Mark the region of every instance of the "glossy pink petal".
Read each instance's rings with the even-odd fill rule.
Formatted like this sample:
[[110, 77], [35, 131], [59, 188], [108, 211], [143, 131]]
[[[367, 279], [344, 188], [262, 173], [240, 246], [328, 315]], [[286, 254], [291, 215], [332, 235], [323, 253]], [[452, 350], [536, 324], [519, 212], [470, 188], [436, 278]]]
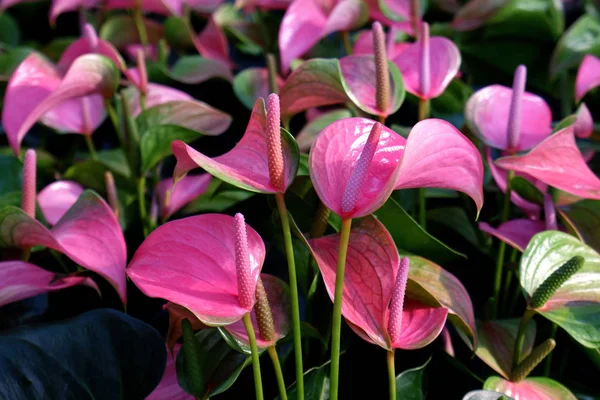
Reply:
[[387, 127], [383, 127], [373, 159], [369, 166], [356, 203], [355, 210], [351, 215], [345, 215], [342, 210], [342, 199], [350, 178], [375, 122], [365, 118], [347, 118], [335, 122], [326, 127], [316, 138], [309, 155], [309, 168], [312, 182], [319, 197], [327, 207], [339, 215], [350, 218], [368, 215], [377, 209], [387, 200], [397, 180], [400, 162], [404, 151], [405, 139]]
[[52, 272], [43, 269], [30, 263], [19, 261], [6, 261], [0, 263], [0, 307], [7, 304], [48, 292], [55, 291], [81, 284], [88, 286], [99, 292], [98, 288], [91, 278], [79, 276], [66, 276], [62, 277]]
[[459, 69], [461, 62], [461, 56], [457, 47], [451, 40], [441, 37], [431, 37], [429, 42], [430, 48], [430, 82], [429, 89], [426, 93], [422, 93], [420, 89], [420, 70], [421, 46], [419, 42], [409, 45], [400, 55], [395, 58], [389, 57], [398, 67], [402, 74], [406, 90], [409, 92], [422, 99], [427, 100], [440, 96], [456, 75]]
[[551, 379], [539, 377], [527, 378], [519, 382], [511, 382], [498, 377], [489, 377], [484, 384], [484, 389], [493, 390], [507, 395], [515, 399], [538, 400], [578, 400], [566, 387]]
[[37, 196], [37, 200], [45, 220], [51, 225], [55, 225], [76, 201], [84, 190], [82, 186], [75, 181], [61, 180], [52, 183], [40, 191]]
[[484, 222], [479, 224], [479, 228], [483, 231], [499, 239], [520, 251], [523, 252], [534, 235], [545, 230], [546, 228], [544, 222], [538, 220], [520, 219], [514, 219], [501, 224], [497, 229]]
[[[165, 15], [172, 15], [181, 16], [183, 9], [182, 2], [179, 0], [141, 0], [141, 9], [147, 12]], [[126, 9], [131, 10], [135, 8], [139, 0], [106, 0], [103, 6], [107, 9]]]
[[[264, 101], [261, 97], [255, 104], [245, 134], [231, 151], [215, 158], [210, 158], [192, 148], [181, 141], [174, 141], [172, 145], [173, 153], [177, 159], [174, 175], [175, 181], [181, 179], [189, 170], [200, 167], [218, 178], [251, 191], [267, 193], [276, 193], [280, 191], [271, 184], [269, 174], [267, 150], [266, 113]], [[297, 166], [296, 162], [297, 158], [294, 154], [295, 150], [286, 144], [285, 136], [282, 130], [282, 141], [284, 157], [285, 178], [284, 187], [288, 187], [294, 179]]]
[[200, 54], [204, 57], [221, 62], [221, 63], [229, 68], [234, 67], [229, 55], [229, 48], [226, 36], [221, 27], [216, 23], [214, 18], [210, 17], [207, 24], [198, 37], [193, 39], [194, 44]]
[[160, 217], [165, 220], [186, 205], [205, 192], [212, 178], [211, 174], [201, 174], [199, 175], [187, 175], [183, 178], [173, 187], [173, 179], [169, 178], [162, 180], [157, 184], [156, 191], [160, 208]]
[[[353, 55], [370, 55], [374, 54], [373, 43], [373, 35], [372, 30], [363, 30], [358, 36], [354, 44], [353, 51]], [[388, 59], [393, 60], [399, 58], [400, 54], [405, 50], [411, 46], [411, 44], [407, 42], [401, 42], [399, 43], [395, 43], [389, 44], [386, 50], [387, 55]]]
[[575, 96], [577, 101], [580, 101], [588, 91], [600, 85], [600, 58], [590, 54], [587, 54], [583, 59], [578, 70], [575, 85]]
[[480, 153], [471, 141], [449, 123], [440, 119], [427, 119], [416, 124], [410, 131], [400, 166], [400, 171], [394, 189], [422, 188], [426, 187], [437, 188], [444, 188], [464, 192], [473, 199], [479, 212], [483, 204], [483, 179], [484, 171]]
[[579, 107], [576, 113], [577, 119], [574, 125], [574, 132], [576, 137], [581, 138], [588, 138], [592, 135], [594, 128], [593, 124], [594, 124], [592, 116], [587, 106], [583, 102]]
[[500, 9], [508, 3], [508, 0], [471, 0], [460, 9], [456, 14], [452, 22], [452, 26], [458, 31], [468, 31], [473, 30], [481, 26], [486, 22]]
[[[127, 272], [129, 277], [143, 293], [150, 297], [166, 299], [188, 309], [205, 324], [213, 326], [227, 325], [240, 319], [252, 309], [240, 306], [236, 271], [234, 218], [223, 214], [204, 214], [168, 222], [154, 230], [139, 247], [129, 265]], [[265, 247], [261, 238], [255, 230], [246, 225], [250, 258], [251, 278], [255, 286], [265, 258]]]
[[126, 290], [125, 269], [127, 258], [127, 251], [125, 241], [119, 223], [108, 205], [98, 195], [91, 191], [86, 191], [50, 231], [39, 222], [33, 219], [19, 209], [13, 208], [5, 209], [0, 216], [0, 237], [3, 246], [24, 248], [40, 245], [54, 249], [64, 254], [83, 267], [97, 273], [106, 279], [115, 287], [122, 301], [126, 304]]
[[406, 350], [422, 348], [429, 344], [439, 336], [445, 324], [449, 309], [441, 307], [432, 307], [415, 300], [406, 298], [404, 304], [401, 331], [401, 335], [398, 340], [392, 343], [392, 347]]
[[361, 0], [338, 0], [331, 10], [328, 14], [326, 24], [320, 36], [324, 37], [334, 32], [343, 31], [350, 31], [361, 18], [361, 16], [363, 9], [363, 4]]
[[[193, 97], [186, 93], [168, 86], [152, 83], [147, 84], [146, 103], [146, 109], [165, 103], [176, 101], [189, 101], [194, 100]], [[138, 116], [141, 112], [141, 108], [139, 98], [139, 91], [137, 90], [128, 90], [126, 93], [126, 99], [130, 108], [131, 115], [134, 117]]]
[[600, 179], [589, 169], [576, 145], [572, 125], [559, 131], [546, 139], [525, 155], [505, 157], [495, 160], [496, 165], [504, 169], [527, 173], [546, 184], [580, 197], [592, 199], [600, 199]]
[[[394, 243], [389, 233], [378, 220], [373, 217], [367, 217], [353, 222], [349, 241], [344, 281], [344, 285], [342, 305], [342, 313], [347, 321], [361, 329], [365, 334], [369, 341], [387, 349], [392, 348], [387, 330], [387, 314], [400, 260]], [[333, 301], [335, 288], [337, 256], [340, 239], [340, 234], [335, 234], [316, 239], [308, 240], [322, 275], [329, 296]]]
[[[508, 139], [507, 132], [510, 106], [512, 95], [512, 89], [501, 85], [491, 85], [479, 90], [472, 95], [466, 104], [465, 116], [466, 122], [470, 130], [474, 133], [488, 146], [504, 150], [508, 149]], [[541, 97], [525, 91], [522, 100], [522, 112], [520, 141], [516, 150], [518, 151], [530, 149], [539, 143], [551, 133], [552, 113], [546, 102]]]
[[57, 19], [60, 14], [67, 12], [77, 11], [81, 9], [89, 9], [98, 7], [100, 4], [100, 0], [56, 0], [52, 2], [49, 16], [51, 24], [55, 24]]
[[145, 400], [194, 400], [194, 396], [187, 393], [180, 387], [177, 377], [176, 363], [177, 355], [181, 348], [180, 343], [174, 347], [173, 356], [167, 356], [166, 364], [163, 376], [159, 384]]

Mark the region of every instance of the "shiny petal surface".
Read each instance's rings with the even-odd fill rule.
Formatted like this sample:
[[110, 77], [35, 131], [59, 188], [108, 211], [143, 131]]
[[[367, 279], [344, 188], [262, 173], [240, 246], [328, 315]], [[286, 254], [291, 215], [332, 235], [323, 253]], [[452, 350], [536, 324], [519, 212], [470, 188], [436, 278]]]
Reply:
[[391, 58], [398, 67], [403, 77], [405, 86], [407, 91], [424, 100], [432, 99], [441, 95], [452, 80], [456, 75], [460, 67], [461, 61], [461, 56], [457, 47], [451, 40], [441, 37], [430, 37], [430, 88], [426, 93], [422, 93], [420, 89], [420, 70], [421, 48], [420, 43], [415, 43], [408, 46], [400, 55], [395, 58]]
[[176, 363], [177, 355], [180, 351], [181, 345], [176, 345], [173, 350], [173, 356], [167, 356], [167, 360], [163, 376], [157, 387], [147, 396], [145, 400], [194, 400], [194, 396], [187, 393], [181, 388], [178, 382], [177, 376]]
[[473, 143], [451, 124], [441, 119], [427, 119], [416, 124], [410, 131], [400, 166], [400, 171], [394, 189], [422, 188], [426, 187], [451, 189], [463, 192], [473, 199], [479, 211], [483, 205], [483, 179], [484, 171], [480, 153]]
[[546, 139], [525, 155], [505, 157], [495, 160], [496, 165], [504, 169], [527, 173], [546, 184], [580, 197], [592, 199], [600, 199], [600, 180], [589, 168], [585, 162], [575, 142], [572, 126], [561, 130]]
[[404, 303], [402, 324], [401, 329], [401, 334], [398, 340], [392, 343], [392, 348], [404, 349], [408, 350], [422, 348], [429, 344], [439, 336], [445, 324], [448, 313], [448, 309], [441, 307], [434, 307], [428, 306], [418, 301], [407, 298]]
[[577, 101], [581, 100], [588, 91], [600, 85], [600, 58], [590, 54], [587, 54], [583, 59], [578, 70], [575, 85], [575, 96]]
[[47, 186], [38, 193], [37, 200], [43, 215], [47, 222], [51, 225], [55, 225], [76, 201], [84, 190], [82, 186], [76, 182], [72, 181], [63, 180], [54, 182]]
[[[491, 85], [479, 90], [472, 95], [466, 104], [465, 116], [466, 122], [470, 130], [476, 134], [486, 145], [503, 150], [508, 149], [507, 130], [512, 93], [512, 89], [501, 85]], [[530, 149], [539, 143], [551, 133], [552, 114], [550, 108], [542, 98], [529, 92], [525, 92], [522, 99], [522, 110], [521, 133], [518, 151]]]
[[[182, 178], [189, 170], [200, 167], [218, 178], [248, 190], [257, 192], [272, 193], [279, 191], [271, 185], [268, 166], [266, 135], [266, 114], [264, 101], [261, 97], [255, 104], [244, 136], [231, 151], [215, 158], [210, 158], [195, 150], [181, 141], [174, 141], [172, 145], [173, 153], [177, 159], [174, 175], [176, 181]], [[282, 141], [285, 169], [285, 189], [289, 186], [294, 178], [297, 167], [297, 158], [294, 154], [295, 150], [286, 143], [286, 132], [282, 130]]]
[[[176, 212], [183, 207], [205, 192], [212, 178], [211, 174], [202, 174], [198, 175], [187, 175], [183, 178], [173, 187], [173, 178], [168, 178], [160, 181], [156, 187], [156, 191], [160, 207], [160, 214], [163, 219], [167, 219]], [[167, 201], [167, 192], [170, 192], [168, 196]]]
[[[155, 106], [174, 101], [189, 101], [193, 100], [193, 97], [186, 93], [168, 86], [153, 83], [149, 83], [147, 87], [146, 102], [146, 108], [150, 108]], [[135, 117], [141, 113], [141, 110], [139, 98], [139, 91], [137, 90], [128, 90], [125, 97], [128, 102], [132, 116]]]
[[518, 382], [511, 382], [498, 377], [489, 377], [484, 384], [484, 389], [493, 390], [510, 396], [515, 399], [540, 400], [578, 400], [566, 387], [551, 379], [538, 377], [528, 378]]
[[523, 252], [534, 235], [545, 230], [546, 228], [544, 222], [538, 220], [520, 219], [514, 219], [501, 224], [497, 229], [482, 221], [479, 225], [479, 228], [483, 231], [499, 239], [520, 251]]
[[55, 291], [81, 284], [89, 286], [98, 291], [98, 288], [91, 278], [76, 276], [72, 276], [60, 277], [54, 273], [50, 272], [30, 263], [19, 261], [6, 261], [0, 263], [0, 307], [7, 304], [48, 292]]
[[[373, 217], [368, 217], [353, 223], [348, 249], [346, 264], [342, 305], [342, 313], [346, 320], [360, 328], [372, 342], [386, 349], [390, 349], [390, 340], [387, 330], [387, 318], [388, 308], [400, 260], [392, 238], [383, 225]], [[326, 286], [330, 299], [334, 299], [337, 257], [340, 238], [340, 234], [335, 234], [316, 239], [308, 240], [312, 249]]]
[[379, 208], [389, 196], [396, 182], [400, 164], [405, 145], [405, 139], [387, 127], [383, 127], [377, 149], [370, 165], [353, 213], [349, 215], [343, 215], [341, 207], [343, 194], [365, 144], [375, 122], [364, 118], [349, 118], [334, 122], [328, 126], [317, 136], [309, 155], [309, 167], [311, 179], [318, 195], [328, 208], [345, 218], [355, 218], [367, 215]]
[[[240, 306], [236, 273], [235, 257], [234, 218], [223, 214], [205, 214], [168, 222], [151, 233], [137, 250], [127, 269], [127, 274], [140, 290], [149, 297], [165, 299], [188, 309], [205, 324], [214, 326], [227, 325], [240, 319], [250, 310]], [[247, 225], [248, 245], [252, 278], [255, 286], [265, 258], [265, 245], [256, 231]]]
[[229, 48], [226, 36], [222, 29], [215, 21], [213, 17], [210, 17], [207, 24], [203, 30], [194, 41], [194, 44], [201, 55], [206, 58], [218, 61], [229, 68], [234, 67], [229, 55]]

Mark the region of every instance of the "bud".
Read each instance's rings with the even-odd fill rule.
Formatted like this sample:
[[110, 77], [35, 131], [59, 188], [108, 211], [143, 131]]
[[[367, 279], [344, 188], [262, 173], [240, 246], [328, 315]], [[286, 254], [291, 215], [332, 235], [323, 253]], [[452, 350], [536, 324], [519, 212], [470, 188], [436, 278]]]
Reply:
[[430, 47], [429, 26], [427, 23], [423, 23], [422, 27], [422, 31], [420, 41], [420, 75], [419, 73], [420, 81], [420, 91], [422, 96], [426, 96], [430, 89]]
[[366, 142], [346, 185], [342, 199], [341, 210], [343, 214], [349, 214], [353, 212], [364, 181], [366, 177], [368, 170], [377, 148], [382, 129], [382, 124], [376, 122], [373, 126]]
[[238, 294], [240, 306], [250, 310], [254, 304], [254, 293], [252, 289], [252, 281], [248, 245], [245, 220], [241, 213], [237, 213], [235, 216], [235, 253], [236, 271], [238, 287]]
[[275, 332], [273, 317], [268, 298], [261, 279], [259, 278], [257, 282], [256, 291], [256, 304], [254, 308], [255, 314], [260, 336], [264, 341], [273, 341], [275, 336], [274, 330]]
[[22, 196], [21, 207], [26, 214], [35, 219], [36, 201], [37, 192], [36, 187], [36, 151], [30, 148], [26, 153], [24, 159], [23, 173], [22, 190]]
[[546, 230], [558, 230], [557, 223], [555, 206], [553, 201], [552, 196], [546, 193], [544, 196], [544, 212], [545, 216]]
[[267, 140], [268, 162], [270, 181], [271, 185], [279, 191], [283, 193], [285, 191], [284, 174], [284, 164], [281, 139], [280, 122], [280, 103], [278, 94], [272, 93], [267, 100]]
[[584, 257], [578, 256], [574, 256], [551, 274], [535, 291], [531, 297], [529, 305], [531, 309], [536, 309], [542, 307], [551, 297], [567, 280], [581, 269], [585, 261]]
[[110, 171], [106, 171], [104, 176], [105, 180], [105, 184], [107, 195], [108, 204], [109, 204], [114, 214], [117, 219], [119, 218], [119, 204], [117, 195], [117, 191], [113, 175]]
[[88, 45], [91, 53], [95, 53], [99, 50], [98, 49], [99, 40], [96, 32], [92, 25], [88, 23], [87, 22], [84, 26], [82, 34], [84, 38], [85, 38]]
[[532, 350], [532, 352], [522, 361], [519, 364], [511, 373], [511, 382], [518, 382], [526, 378], [536, 366], [540, 364], [544, 359], [554, 348], [556, 344], [553, 339], [548, 339]]
[[396, 279], [391, 298], [389, 307], [388, 330], [392, 343], [393, 343], [399, 340], [401, 332], [403, 307], [404, 303], [405, 291], [407, 283], [409, 267], [410, 263], [408, 257], [403, 257], [400, 262], [400, 265], [398, 269]]
[[382, 113], [387, 113], [389, 105], [390, 90], [390, 82], [387, 56], [386, 51], [386, 41], [384, 32], [382, 26], [378, 21], [372, 24], [373, 36], [373, 45], [375, 57], [376, 85], [376, 108]]
[[513, 150], [517, 149], [520, 141], [522, 101], [525, 89], [527, 73], [527, 68], [523, 65], [519, 65], [515, 72], [513, 83], [512, 97], [510, 107], [507, 133], [509, 150]]

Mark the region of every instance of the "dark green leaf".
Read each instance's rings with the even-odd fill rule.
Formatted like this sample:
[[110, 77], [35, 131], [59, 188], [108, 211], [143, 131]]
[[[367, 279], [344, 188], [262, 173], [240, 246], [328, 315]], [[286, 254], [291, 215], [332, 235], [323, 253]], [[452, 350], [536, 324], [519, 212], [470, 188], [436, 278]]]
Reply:
[[171, 143], [175, 140], [181, 140], [188, 143], [197, 139], [203, 135], [199, 132], [173, 125], [152, 126], [143, 136], [140, 143], [141, 159], [141, 171], [147, 171], [164, 158], [172, 154]]
[[187, 205], [183, 210], [183, 215], [205, 212], [222, 212], [235, 205], [255, 195], [256, 193], [247, 191], [236, 187], [213, 177], [206, 192]]
[[[111, 43], [118, 48], [122, 48], [127, 45], [141, 43], [139, 36], [139, 32], [137, 28], [133, 17], [128, 15], [116, 15], [105, 21], [102, 26], [99, 33], [99, 37]], [[156, 44], [160, 39], [164, 37], [164, 31], [163, 26], [159, 23], [149, 19], [143, 19], [149, 44]]]
[[[326, 367], [328, 363], [319, 367], [312, 368], [304, 373], [305, 395], [305, 399], [310, 400], [325, 400], [329, 399], [329, 374]], [[290, 400], [297, 399], [296, 385], [295, 383], [287, 390], [288, 397]], [[279, 396], [274, 400], [281, 400]]]
[[425, 369], [430, 360], [430, 359], [421, 366], [411, 369], [406, 370], [396, 376], [396, 395], [398, 399], [409, 400], [425, 400], [425, 395], [423, 387], [423, 377]]
[[513, 190], [523, 198], [528, 201], [537, 204], [544, 204], [544, 196], [542, 192], [536, 187], [532, 183], [525, 179], [517, 176], [511, 180], [511, 186]]
[[19, 26], [13, 17], [6, 13], [3, 13], [0, 17], [0, 42], [1, 42], [10, 46], [16, 46], [19, 44], [21, 37]]
[[585, 200], [579, 202], [558, 208], [559, 215], [561, 216], [563, 222], [570, 232], [579, 237], [583, 242], [600, 252], [600, 201], [596, 200]]
[[578, 66], [585, 54], [593, 54], [600, 57], [600, 20], [590, 15], [584, 14], [566, 31], [557, 44], [553, 54], [550, 67], [552, 76], [556, 77], [559, 73]]

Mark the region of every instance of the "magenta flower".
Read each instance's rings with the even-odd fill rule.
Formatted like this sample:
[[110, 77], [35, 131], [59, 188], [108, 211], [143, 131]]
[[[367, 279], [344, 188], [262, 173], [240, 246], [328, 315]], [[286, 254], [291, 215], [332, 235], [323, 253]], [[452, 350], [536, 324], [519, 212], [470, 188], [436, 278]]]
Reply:
[[60, 220], [73, 204], [75, 204], [80, 195], [84, 192], [84, 188], [79, 184], [77, 182], [65, 180], [61, 180], [52, 183], [40, 191], [37, 196], [37, 201], [45, 219], [50, 225], [54, 225]]
[[574, 125], [574, 133], [576, 137], [581, 138], [589, 138], [592, 134], [594, 129], [592, 116], [588, 108], [585, 103], [581, 103], [575, 114], [577, 119]]
[[[411, 298], [405, 298], [405, 289], [408, 276], [409, 262], [406, 257], [401, 262], [393, 240], [388, 232], [378, 220], [372, 217], [367, 217], [353, 224], [348, 247], [342, 305], [342, 314], [352, 329], [362, 338], [387, 350], [398, 348], [405, 349], [415, 349], [423, 347], [432, 342], [440, 333], [446, 321], [448, 309], [444, 307], [431, 307]], [[333, 301], [335, 288], [337, 255], [340, 239], [339, 233], [308, 241], [316, 259], [330, 297]]]
[[51, 25], [55, 25], [57, 17], [65, 12], [69, 12], [94, 8], [98, 8], [101, 4], [100, 0], [53, 0], [50, 8], [49, 17]]
[[495, 237], [522, 252], [524, 251], [532, 237], [536, 234], [545, 230], [547, 225], [542, 221], [525, 219], [515, 219], [502, 223], [497, 229], [482, 221], [479, 225], [479, 228], [483, 231]]
[[186, 308], [206, 325], [215, 326], [227, 325], [237, 321], [252, 310], [255, 300], [256, 283], [265, 258], [265, 246], [257, 232], [244, 222], [240, 213], [235, 218], [221, 214], [205, 214], [168, 222], [152, 232], [137, 250], [128, 267], [127, 274], [140, 290], [150, 297], [162, 298]]
[[[363, 30], [358, 35], [353, 48], [353, 55], [370, 55], [374, 54], [373, 37], [373, 30]], [[388, 59], [393, 60], [398, 59], [401, 53], [409, 47], [411, 46], [411, 43], [405, 42], [395, 42], [395, 30], [392, 26], [387, 34], [386, 47], [386, 54]]]
[[173, 178], [166, 178], [157, 183], [154, 193], [152, 207], [157, 209], [156, 213], [159, 214], [162, 220], [166, 220], [176, 212], [205, 192], [210, 184], [212, 177], [210, 174], [201, 174], [199, 175], [187, 175], [183, 178], [173, 187]]
[[587, 54], [583, 59], [578, 70], [575, 85], [575, 97], [578, 102], [584, 97], [587, 92], [600, 85], [600, 58], [590, 54]]

